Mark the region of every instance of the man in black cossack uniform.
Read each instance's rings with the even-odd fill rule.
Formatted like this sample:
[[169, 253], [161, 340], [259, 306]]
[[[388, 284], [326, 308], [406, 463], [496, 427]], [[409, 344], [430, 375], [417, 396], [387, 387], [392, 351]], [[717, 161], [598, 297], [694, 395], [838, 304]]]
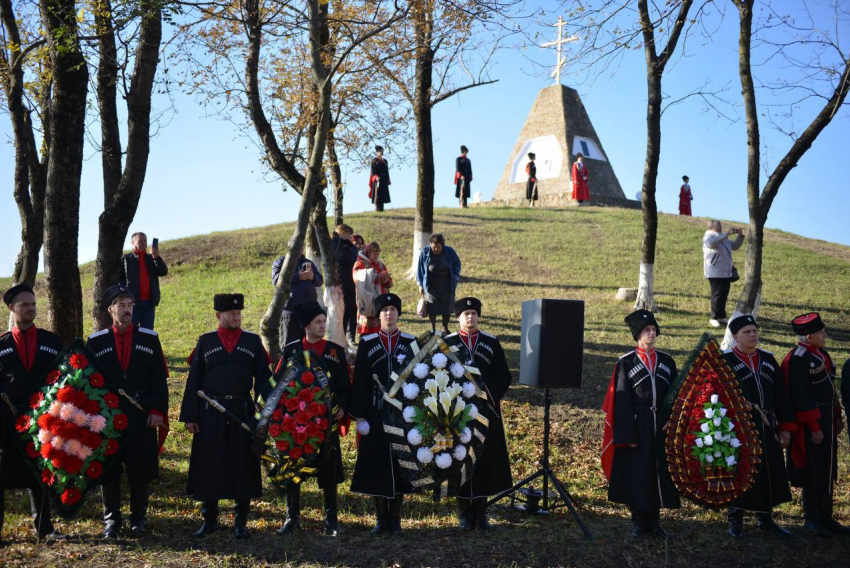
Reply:
[[[389, 532], [393, 534], [401, 534], [401, 512], [403, 495], [413, 491], [409, 483], [401, 476], [395, 459], [392, 455], [383, 427], [387, 411], [382, 395], [392, 387], [392, 372], [400, 373], [414, 356], [419, 347], [413, 335], [400, 332], [396, 324], [401, 313], [401, 299], [393, 293], [379, 295], [374, 302], [374, 311], [379, 317], [381, 328], [379, 332], [362, 336], [359, 344], [355, 366], [353, 391], [350, 414], [357, 419], [357, 430], [361, 434], [351, 491], [375, 497], [377, 523], [371, 533]], [[373, 375], [377, 376], [378, 385]]]
[[102, 480], [102, 491], [105, 538], [117, 538], [122, 525], [121, 504], [121, 475], [126, 468], [130, 491], [130, 526], [132, 536], [145, 536], [150, 483], [158, 478], [159, 468], [160, 428], [167, 428], [168, 396], [168, 371], [157, 332], [132, 323], [134, 298], [130, 290], [122, 285], [109, 287], [104, 293], [103, 298], [113, 322], [112, 326], [94, 333], [88, 338], [87, 347], [93, 353], [107, 385], [114, 391], [121, 389], [136, 402], [121, 397], [121, 408], [128, 416], [131, 426], [125, 434], [117, 462]]
[[[772, 516], [772, 508], [792, 499], [785, 468], [783, 451], [789, 444], [792, 431], [796, 430], [796, 425], [779, 363], [770, 352], [758, 348], [759, 340], [758, 324], [752, 315], [746, 314], [733, 319], [728, 326], [736, 342], [736, 346], [724, 353], [724, 358], [736, 377], [745, 398], [762, 411], [753, 408], [752, 417], [760, 436], [763, 453], [753, 485], [744, 496], [732, 503], [728, 510], [728, 533], [735, 538], [743, 537], [743, 521], [744, 511], [755, 511], [758, 528], [786, 538], [792, 534], [777, 525]], [[766, 425], [761, 413], [769, 420]]]
[[536, 168], [535, 160], [537, 156], [533, 153], [529, 152], [527, 156], [529, 161], [526, 165], [526, 172], [528, 176], [526, 188], [526, 198], [529, 206], [533, 206], [535, 201], [537, 201], [539, 197], [537, 185]]
[[2, 533], [4, 517], [4, 498], [6, 489], [28, 489], [33, 520], [39, 539], [54, 540], [63, 539], [67, 536], [55, 530], [51, 520], [50, 502], [47, 494], [26, 460], [23, 450], [13, 437], [17, 435], [14, 425], [19, 415], [27, 410], [30, 399], [34, 393], [44, 386], [48, 370], [62, 348], [61, 340], [56, 334], [36, 327], [34, 323], [36, 315], [36, 300], [32, 288], [24, 283], [9, 289], [4, 295], [3, 300], [13, 314], [15, 323], [10, 331], [0, 335], [0, 392], [8, 398], [8, 402], [0, 400], [0, 537]]
[[466, 208], [468, 199], [471, 194], [471, 183], [473, 178], [471, 162], [467, 156], [468, 152], [468, 148], [464, 145], [460, 147], [461, 154], [456, 160], [456, 171], [455, 178], [456, 192], [455, 197], [459, 199], [461, 208]]
[[471, 481], [461, 487], [458, 498], [459, 526], [464, 530], [487, 530], [491, 528], [486, 514], [487, 498], [511, 488], [513, 484], [500, 404], [512, 381], [512, 376], [499, 340], [494, 336], [480, 330], [478, 326], [482, 303], [473, 296], [456, 300], [453, 309], [459, 323], [459, 332], [445, 336], [446, 343], [459, 349], [456, 354], [465, 365], [475, 367], [480, 371], [479, 384], [486, 393], [498, 416], [498, 420], [491, 420], [482, 456], [476, 461]]
[[189, 495], [202, 502], [203, 525], [193, 535], [201, 538], [217, 529], [220, 499], [235, 499], [234, 533], [237, 539], [248, 539], [247, 522], [251, 499], [262, 495], [262, 481], [259, 456], [251, 451], [252, 434], [230, 417], [220, 412], [198, 395], [199, 389], [253, 429], [256, 397], [260, 394], [266, 395], [270, 389], [270, 359], [258, 335], [241, 329], [244, 298], [242, 294], [216, 294], [213, 301], [219, 324], [218, 330], [201, 335], [190, 359], [190, 367], [179, 419], [193, 435], [187, 490]]
[[[606, 462], [606, 452], [614, 453], [605, 475], [609, 475], [608, 501], [629, 505], [632, 517], [632, 537], [639, 537], [648, 532], [666, 538], [672, 536], [660, 526], [660, 508], [680, 508], [679, 494], [668, 477], [659, 474], [668, 466], [658, 451], [658, 435], [663, 427], [658, 411], [668, 391], [677, 378], [676, 364], [669, 354], [655, 349], [655, 341], [661, 330], [652, 312], [638, 309], [624, 319], [638, 345], [634, 350], [621, 357], [616, 363], [604, 407], [610, 424], [606, 423], [606, 436], [603, 451], [603, 468]], [[609, 440], [607, 434], [613, 431], [613, 438]]]
[[[332, 406], [340, 408], [333, 418], [341, 429], [345, 427], [341, 422], [345, 417], [350, 404], [351, 392], [351, 371], [346, 358], [346, 348], [324, 339], [327, 322], [326, 313], [317, 302], [311, 301], [295, 307], [296, 314], [304, 328], [305, 338], [286, 345], [281, 359], [275, 372], [276, 377], [282, 375], [286, 369], [286, 361], [304, 351], [310, 351], [311, 366], [321, 367], [329, 379]], [[330, 536], [338, 536], [340, 532], [337, 511], [337, 485], [343, 482], [345, 478], [341, 456], [339, 428], [332, 436], [329, 447], [330, 455], [323, 457], [323, 462], [316, 475], [318, 485], [323, 491], [325, 513], [324, 532]], [[286, 520], [277, 533], [283, 536], [300, 528], [300, 484], [290, 484], [287, 488], [286, 505], [287, 503]]]
[[802, 502], [804, 518], [804, 528], [814, 535], [828, 537], [833, 533], [842, 534], [850, 533], [850, 529], [838, 523], [833, 517], [834, 482], [837, 476], [837, 440], [843, 426], [841, 410], [834, 381], [835, 366], [825, 349], [827, 337], [825, 326], [819, 314], [813, 312], [799, 316], [792, 321], [793, 330], [798, 337], [798, 344], [785, 358], [782, 365], [797, 426], [787, 456], [788, 475], [792, 485], [802, 488]]
[[375, 147], [376, 154], [371, 163], [371, 170], [369, 184], [369, 197], [374, 204], [376, 212], [383, 212], [385, 203], [390, 203], [390, 198], [389, 185], [391, 185], [387, 161], [383, 156], [383, 147], [379, 145]]

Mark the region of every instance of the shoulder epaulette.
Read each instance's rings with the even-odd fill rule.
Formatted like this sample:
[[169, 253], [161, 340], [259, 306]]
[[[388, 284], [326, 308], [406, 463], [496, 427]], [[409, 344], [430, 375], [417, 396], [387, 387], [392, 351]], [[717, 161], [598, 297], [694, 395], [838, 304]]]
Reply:
[[479, 330], [479, 334], [493, 339], [495, 339], [497, 338], [493, 335], [483, 331]]
[[376, 333], [372, 333], [361, 337], [362, 340], [370, 341], [378, 337], [378, 334]]
[[89, 336], [89, 340], [99, 336], [107, 334], [110, 330], [110, 328], [106, 328], [96, 332]]
[[757, 348], [758, 350], [775, 357], [775, 354], [772, 352], [761, 348]]
[[798, 346], [795, 350], [793, 354], [795, 356], [803, 356], [808, 351], [802, 347]]
[[403, 332], [400, 332], [400, 336], [409, 339], [415, 339], [415, 336], [411, 334]]
[[454, 337], [458, 335], [458, 333], [456, 332], [449, 334], [445, 336], [444, 335], [444, 339], [446, 339]]
[[143, 327], [138, 328], [140, 332], [155, 336], [158, 336], [158, 333], [154, 330]]
[[635, 351], [633, 350], [625, 354], [620, 356], [619, 359], [622, 359], [631, 355], [635, 353]]

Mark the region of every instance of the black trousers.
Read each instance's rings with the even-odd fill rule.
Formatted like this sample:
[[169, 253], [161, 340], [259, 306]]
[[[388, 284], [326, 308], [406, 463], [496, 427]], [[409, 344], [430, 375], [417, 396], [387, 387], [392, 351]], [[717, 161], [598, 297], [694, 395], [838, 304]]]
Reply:
[[709, 278], [711, 292], [710, 305], [710, 319], [719, 319], [726, 318], [726, 305], [730, 289], [731, 279], [727, 278]]
[[289, 343], [303, 338], [305, 334], [304, 328], [300, 324], [300, 322], [295, 312], [285, 311], [281, 315], [280, 338], [281, 351]]
[[357, 307], [355, 303], [345, 305], [343, 323], [345, 333], [348, 340], [352, 344], [355, 342], [357, 325]]

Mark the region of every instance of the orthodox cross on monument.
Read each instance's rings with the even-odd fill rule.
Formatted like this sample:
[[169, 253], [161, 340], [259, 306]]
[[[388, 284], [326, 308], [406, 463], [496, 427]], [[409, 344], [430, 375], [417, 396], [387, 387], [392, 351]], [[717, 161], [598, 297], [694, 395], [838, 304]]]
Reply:
[[563, 37], [562, 30], [563, 26], [567, 23], [559, 16], [558, 22], [552, 25], [558, 28], [558, 37], [557, 41], [545, 43], [540, 47], [556, 47], [556, 65], [551, 75], [555, 80], [555, 85], [559, 85], [561, 83], [560, 79], [561, 69], [566, 62], [566, 57], [562, 56], [562, 50], [561, 46], [564, 44], [574, 42], [580, 40], [579, 36], [575, 35], [565, 38]]

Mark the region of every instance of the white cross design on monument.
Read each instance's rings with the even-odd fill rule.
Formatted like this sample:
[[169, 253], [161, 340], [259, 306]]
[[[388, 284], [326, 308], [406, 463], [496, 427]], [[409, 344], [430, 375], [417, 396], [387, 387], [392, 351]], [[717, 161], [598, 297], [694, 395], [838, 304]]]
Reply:
[[560, 77], [562, 68], [566, 62], [566, 57], [562, 55], [562, 50], [561, 46], [564, 44], [574, 42], [580, 39], [578, 35], [574, 35], [566, 38], [563, 37], [562, 30], [563, 26], [567, 24], [560, 15], [558, 21], [558, 22], [552, 25], [558, 28], [558, 37], [557, 41], [545, 43], [540, 47], [556, 47], [556, 65], [551, 75], [555, 80], [554, 84], [557, 85], [561, 84]]

